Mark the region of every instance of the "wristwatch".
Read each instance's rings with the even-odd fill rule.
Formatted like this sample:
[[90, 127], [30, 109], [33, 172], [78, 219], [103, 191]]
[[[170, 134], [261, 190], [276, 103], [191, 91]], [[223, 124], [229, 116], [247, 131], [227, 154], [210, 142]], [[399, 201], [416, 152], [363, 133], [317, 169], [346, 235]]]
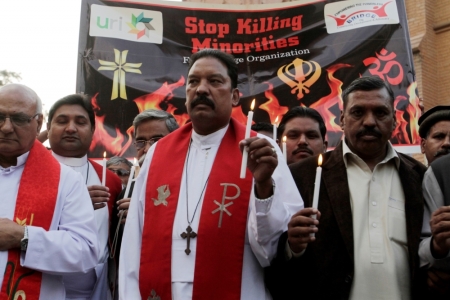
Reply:
[[25, 230], [24, 231], [24, 236], [21, 240], [21, 251], [25, 251], [26, 252], [28, 244], [28, 227], [26, 226], [24, 226]]

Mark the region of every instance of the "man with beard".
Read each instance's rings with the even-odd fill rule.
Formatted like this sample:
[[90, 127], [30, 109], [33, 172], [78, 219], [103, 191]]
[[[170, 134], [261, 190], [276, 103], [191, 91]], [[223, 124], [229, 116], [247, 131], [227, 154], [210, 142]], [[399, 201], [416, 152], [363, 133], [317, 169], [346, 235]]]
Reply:
[[449, 237], [450, 229], [448, 225], [450, 220], [450, 194], [449, 190], [450, 184], [448, 171], [450, 170], [450, 156], [446, 155], [450, 152], [450, 106], [437, 106], [424, 113], [419, 119], [419, 133], [421, 137], [421, 150], [425, 155], [430, 166], [424, 177], [423, 184], [425, 203], [425, 207], [422, 234], [424, 238], [420, 246], [419, 253], [422, 267], [428, 269], [428, 285], [444, 299], [448, 299], [449, 295], [450, 280], [449, 253], [450, 247]]
[[429, 165], [437, 158], [450, 152], [450, 106], [436, 106], [424, 113], [419, 119], [419, 134], [421, 138], [421, 150], [425, 155]]
[[[292, 213], [303, 207], [303, 202], [295, 186], [286, 164], [278, 164], [277, 157], [282, 155], [276, 143], [253, 132], [250, 138], [244, 140], [246, 127], [231, 118], [232, 108], [239, 104], [239, 91], [237, 87], [237, 66], [232, 56], [218, 50], [206, 49], [194, 53], [189, 62], [186, 90], [186, 106], [191, 122], [157, 142], [150, 148], [136, 182], [124, 234], [121, 252], [119, 272], [120, 299], [214, 299], [218, 300], [257, 299], [270, 299], [270, 295], [265, 289], [262, 269], [269, 264], [275, 254], [278, 237], [285, 229]], [[245, 178], [239, 178], [242, 156], [241, 151], [248, 151], [248, 161], [245, 170]]]
[[326, 133], [326, 127], [323, 119], [317, 111], [311, 108], [298, 106], [291, 109], [283, 116], [278, 128], [278, 140], [281, 146], [283, 137], [286, 136], [287, 163], [290, 164], [297, 162], [305, 158], [317, 155], [326, 152], [328, 143], [325, 139]]
[[95, 116], [90, 100], [87, 96], [79, 94], [71, 94], [55, 102], [50, 110], [47, 125], [49, 142], [51, 147], [53, 156], [61, 163], [71, 168], [82, 175], [92, 201], [90, 208], [95, 210], [94, 213], [99, 243], [98, 263], [95, 269], [86, 273], [75, 273], [65, 275], [63, 279], [66, 290], [66, 299], [110, 299], [111, 296], [107, 280], [107, 260], [109, 256], [109, 226], [111, 209], [114, 201], [122, 189], [121, 181], [115, 174], [106, 169], [106, 181], [104, 187], [101, 182], [102, 172], [102, 166], [94, 161], [87, 158], [87, 153], [91, 144], [95, 127]]
[[345, 138], [334, 150], [324, 154], [318, 208], [311, 208], [317, 164], [317, 156], [305, 159], [289, 166], [307, 207], [294, 215], [288, 226], [288, 231], [281, 236], [274, 268], [280, 268], [279, 277], [284, 289], [274, 299], [422, 299], [421, 290], [425, 283], [418, 274], [419, 270], [418, 250], [422, 225], [423, 203], [421, 184], [426, 167], [408, 156], [396, 152], [389, 141], [396, 124], [394, 105], [394, 95], [390, 87], [378, 77], [362, 77], [353, 81], [343, 92], [343, 108], [340, 119]]

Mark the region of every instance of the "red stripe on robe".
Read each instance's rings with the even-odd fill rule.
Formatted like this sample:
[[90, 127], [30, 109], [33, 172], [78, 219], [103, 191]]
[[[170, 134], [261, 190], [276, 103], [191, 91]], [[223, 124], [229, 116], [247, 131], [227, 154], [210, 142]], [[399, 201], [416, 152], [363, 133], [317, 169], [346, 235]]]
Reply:
[[[197, 243], [195, 268], [193, 288], [193, 299], [200, 300], [220, 299], [233, 300], [240, 299], [241, 288], [243, 259], [249, 200], [252, 187], [252, 174], [247, 168], [246, 179], [239, 179], [242, 155], [238, 144], [240, 140], [244, 139], [245, 127], [232, 118], [229, 127], [220, 145], [212, 167], [204, 198], [197, 235]], [[172, 299], [171, 288], [171, 258], [173, 225], [178, 201], [182, 175], [192, 131], [192, 124], [187, 124], [159, 141], [154, 152], [147, 181], [145, 210], [141, 252], [139, 283], [142, 299], [157, 295], [163, 300]], [[215, 202], [222, 203], [224, 191], [224, 183], [238, 186], [241, 194], [235, 199], [226, 199], [224, 204], [234, 203], [226, 208], [232, 215], [223, 212], [221, 227], [219, 228], [220, 211], [213, 213], [219, 207]], [[153, 199], [158, 199], [158, 193], [157, 188], [168, 184], [170, 192], [166, 205], [155, 206]], [[236, 194], [237, 190], [234, 186], [228, 185], [226, 193], [226, 197], [233, 198]]]
[[[60, 178], [60, 164], [42, 144], [36, 140], [29, 153], [20, 181], [13, 220], [22, 225], [38, 226], [48, 231], [51, 225], [58, 193]], [[21, 250], [17, 248], [8, 250], [8, 260], [1, 289], [0, 299], [18, 299], [39, 300], [42, 277], [43, 273], [20, 266], [20, 258]]]

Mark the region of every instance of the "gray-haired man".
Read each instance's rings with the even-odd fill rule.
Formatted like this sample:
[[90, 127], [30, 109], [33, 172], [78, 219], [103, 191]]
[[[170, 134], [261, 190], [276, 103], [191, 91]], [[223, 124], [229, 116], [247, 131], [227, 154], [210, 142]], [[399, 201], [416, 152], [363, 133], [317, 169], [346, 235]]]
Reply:
[[137, 115], [134, 120], [133, 123], [135, 135], [135, 141], [134, 145], [136, 146], [139, 163], [140, 165], [144, 161], [145, 155], [150, 147], [152, 145], [157, 141], [170, 133], [179, 127], [179, 126], [174, 117], [166, 111], [154, 109], [148, 109]]

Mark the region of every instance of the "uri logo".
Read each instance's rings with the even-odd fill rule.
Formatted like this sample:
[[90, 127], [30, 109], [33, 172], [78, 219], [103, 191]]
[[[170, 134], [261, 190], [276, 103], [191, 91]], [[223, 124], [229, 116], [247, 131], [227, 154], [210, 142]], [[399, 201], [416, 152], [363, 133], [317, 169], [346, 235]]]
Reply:
[[[137, 39], [139, 39], [144, 35], [150, 38], [149, 30], [155, 31], [154, 27], [150, 24], [153, 19], [154, 18], [145, 18], [143, 12], [136, 17], [133, 13], [132, 16], [132, 22], [127, 24], [131, 29], [128, 33], [137, 34]], [[145, 27], [144, 29], [140, 30], [136, 28], [136, 25], [140, 23], [142, 23]]]
[[291, 93], [293, 94], [297, 93], [297, 99], [301, 99], [304, 97], [304, 93], [308, 94], [310, 92], [310, 88], [319, 78], [321, 74], [321, 69], [320, 65], [316, 62], [312, 61], [305, 61], [301, 59], [297, 58], [291, 63], [284, 65], [278, 69], [278, 77], [284, 82], [291, 87]]

